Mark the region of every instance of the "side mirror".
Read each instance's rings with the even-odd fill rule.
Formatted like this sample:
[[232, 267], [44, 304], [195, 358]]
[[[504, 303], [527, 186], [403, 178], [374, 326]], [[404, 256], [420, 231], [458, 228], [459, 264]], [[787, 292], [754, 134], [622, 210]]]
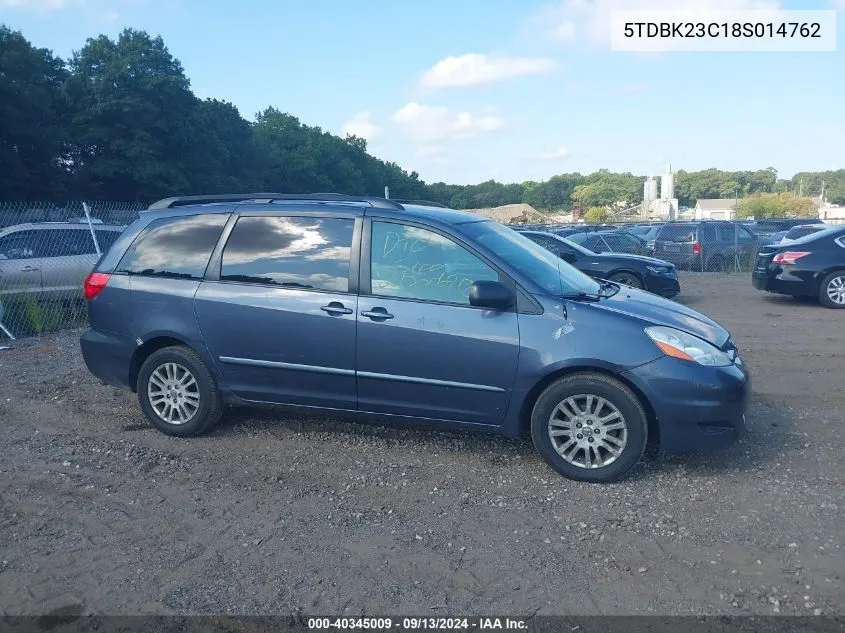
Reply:
[[561, 251], [559, 254], [560, 258], [569, 263], [574, 263], [577, 259], [576, 254], [564, 251]]
[[511, 290], [502, 283], [493, 281], [476, 281], [469, 287], [469, 299], [472, 306], [485, 308], [500, 311], [505, 311], [513, 305], [514, 300], [514, 296]]

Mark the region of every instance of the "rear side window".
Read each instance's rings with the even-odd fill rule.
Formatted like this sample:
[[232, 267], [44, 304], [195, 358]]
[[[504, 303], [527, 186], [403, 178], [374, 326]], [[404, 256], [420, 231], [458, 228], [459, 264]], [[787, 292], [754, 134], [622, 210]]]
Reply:
[[264, 284], [283, 287], [348, 293], [350, 260], [355, 219], [335, 218], [261, 216], [257, 217], [240, 217], [223, 251], [220, 281]]
[[709, 243], [717, 242], [721, 241], [717, 233], [717, 229], [716, 225], [705, 223], [703, 223], [700, 228], [699, 233], [699, 241]]
[[223, 214], [208, 214], [158, 219], [151, 222], [147, 229], [125, 254], [117, 268], [117, 272], [139, 275], [178, 278], [202, 279], [212, 252], [221, 234], [228, 217]]
[[692, 224], [672, 224], [663, 226], [660, 230], [657, 239], [662, 241], [677, 242], [694, 242], [696, 237], [696, 225]]

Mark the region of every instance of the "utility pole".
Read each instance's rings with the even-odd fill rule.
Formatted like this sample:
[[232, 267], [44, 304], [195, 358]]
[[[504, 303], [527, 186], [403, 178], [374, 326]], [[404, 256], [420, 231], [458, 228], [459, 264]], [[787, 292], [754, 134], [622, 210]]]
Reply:
[[384, 188], [384, 195], [385, 199], [389, 199], [389, 188], [390, 187], [386, 186]]

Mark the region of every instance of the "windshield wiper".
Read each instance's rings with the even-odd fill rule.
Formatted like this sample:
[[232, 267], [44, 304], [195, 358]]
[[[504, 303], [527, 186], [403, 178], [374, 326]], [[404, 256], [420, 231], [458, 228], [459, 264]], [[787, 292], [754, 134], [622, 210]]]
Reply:
[[578, 301], [591, 301], [596, 302], [601, 301], [604, 296], [599, 294], [590, 293], [581, 291], [581, 292], [574, 293], [561, 295], [561, 298], [564, 299]]

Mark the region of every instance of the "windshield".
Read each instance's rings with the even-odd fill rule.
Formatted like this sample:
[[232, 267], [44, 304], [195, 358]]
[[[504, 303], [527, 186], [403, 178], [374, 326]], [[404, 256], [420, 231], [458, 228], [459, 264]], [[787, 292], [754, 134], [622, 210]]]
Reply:
[[497, 222], [487, 221], [470, 223], [460, 226], [464, 234], [512, 266], [550, 294], [556, 296], [584, 293], [597, 294], [602, 287], [597, 282], [527, 237]]
[[800, 226], [790, 229], [785, 235], [785, 239], [795, 239], [815, 233], [825, 229], [824, 225], [823, 227], [812, 226]]

